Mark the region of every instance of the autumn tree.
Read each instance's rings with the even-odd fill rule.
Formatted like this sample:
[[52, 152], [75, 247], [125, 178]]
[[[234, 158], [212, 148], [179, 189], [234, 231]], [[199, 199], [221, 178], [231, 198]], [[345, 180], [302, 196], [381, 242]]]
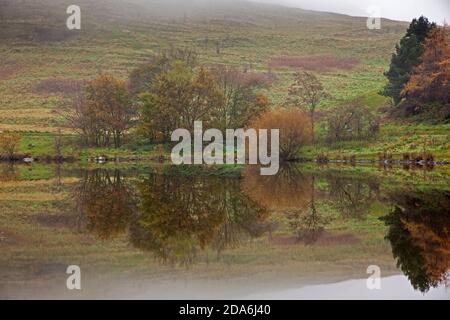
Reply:
[[424, 42], [430, 31], [435, 27], [435, 23], [430, 23], [426, 17], [421, 16], [421, 17], [412, 21], [405, 35], [396, 46], [395, 52], [392, 56], [390, 67], [385, 75], [389, 81], [382, 92], [383, 96], [391, 97], [396, 105], [400, 103], [401, 99], [401, 93], [406, 84], [409, 80], [414, 68], [420, 63], [422, 54], [424, 50]]
[[295, 74], [294, 83], [290, 86], [289, 91], [288, 104], [293, 105], [297, 107], [303, 107], [308, 109], [310, 117], [310, 123], [312, 131], [312, 139], [314, 143], [315, 139], [315, 113], [316, 109], [319, 104], [327, 95], [323, 86], [319, 79], [312, 73], [307, 71], [303, 71]]
[[218, 107], [223, 104], [223, 96], [216, 83], [212, 74], [206, 68], [201, 68], [196, 72], [190, 69], [186, 64], [179, 61], [167, 72], [162, 73], [155, 82], [150, 91], [141, 95], [140, 131], [149, 134], [152, 139], [161, 132], [165, 140], [169, 140], [171, 131], [180, 128], [193, 129], [194, 121], [203, 121], [206, 126], [211, 125], [212, 121], [218, 117]]
[[279, 110], [268, 111], [251, 123], [251, 127], [257, 129], [279, 129], [280, 158], [287, 161], [297, 159], [300, 148], [311, 142], [313, 136], [310, 118], [301, 110], [295, 109], [283, 110], [285, 109], [277, 109]]
[[255, 90], [267, 85], [269, 81], [266, 81], [260, 77], [253, 76], [241, 72], [235, 68], [222, 65], [214, 66], [211, 71], [214, 77], [216, 82], [224, 97], [223, 102], [218, 108], [217, 121], [216, 127], [224, 130], [228, 128], [243, 128], [247, 126], [251, 120], [257, 117], [263, 113], [268, 109], [270, 103], [267, 97], [263, 94]]
[[112, 145], [117, 148], [121, 146], [125, 132], [129, 130], [133, 125], [136, 114], [136, 108], [132, 103], [125, 82], [117, 79], [110, 75], [100, 75], [95, 79], [87, 83], [86, 87], [81, 89], [72, 100], [72, 104], [67, 113], [67, 116], [72, 126], [80, 132], [86, 144], [96, 146], [108, 146]]
[[389, 227], [386, 238], [391, 242], [393, 256], [397, 259], [397, 265], [409, 279], [413, 287], [423, 292], [427, 292], [430, 288], [439, 286], [448, 283], [450, 264], [450, 196], [449, 192], [434, 190], [414, 192], [407, 191], [391, 194], [390, 198], [394, 203], [394, 208], [389, 214], [380, 219]]
[[18, 133], [10, 132], [4, 132], [0, 134], [0, 155], [5, 158], [8, 159], [12, 159], [18, 150], [22, 136]]
[[[419, 102], [416, 107], [420, 109], [423, 104], [434, 102], [443, 105], [448, 105], [450, 102], [450, 45], [448, 28], [445, 26], [441, 27], [435, 27], [429, 34], [424, 43], [425, 49], [422, 56], [422, 61], [415, 69], [409, 81], [403, 90], [402, 95], [406, 100]], [[417, 110], [419, 113], [424, 110]]]

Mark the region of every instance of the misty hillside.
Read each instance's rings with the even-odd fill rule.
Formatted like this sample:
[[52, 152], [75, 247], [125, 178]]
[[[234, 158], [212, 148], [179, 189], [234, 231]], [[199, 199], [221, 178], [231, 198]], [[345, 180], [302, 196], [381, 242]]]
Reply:
[[94, 78], [100, 73], [109, 73], [126, 80], [134, 67], [146, 61], [153, 54], [169, 48], [188, 48], [196, 51], [202, 64], [226, 64], [257, 73], [273, 72], [276, 80], [266, 92], [274, 105], [282, 103], [296, 69], [295, 64], [306, 65], [316, 71], [331, 95], [324, 103], [323, 108], [363, 96], [370, 100], [370, 104], [375, 108], [383, 105], [385, 100], [377, 94], [386, 81], [383, 75], [395, 46], [404, 33], [407, 23], [383, 20], [381, 30], [367, 30], [366, 19], [336, 14], [316, 12], [238, 0], [191, 1], [171, 0], [80, 0], [76, 2], [81, 8], [81, 30], [70, 31], [66, 27], [66, 7], [74, 2], [70, 0], [1, 0], [0, 8], [0, 130], [14, 130], [50, 132], [64, 128], [64, 121], [54, 111], [66, 99], [65, 84]]
[[[226, 21], [231, 23], [274, 28], [289, 25], [295, 25], [300, 28], [313, 25], [317, 27], [333, 25], [339, 29], [354, 28], [357, 24], [361, 30], [365, 28], [365, 19], [336, 14], [310, 11], [294, 8], [258, 3], [242, 0], [197, 0], [193, 1], [173, 0], [81, 0], [76, 3], [81, 7], [83, 25], [86, 33], [119, 26], [127, 26], [133, 28], [144, 29], [167, 24], [171, 25], [195, 23], [206, 23], [216, 21]], [[35, 39], [48, 38], [48, 40], [60, 40], [69, 35], [64, 27], [67, 18], [66, 9], [74, 1], [66, 0], [1, 0], [0, 5], [0, 38], [7, 39]], [[404, 23], [385, 21], [385, 25], [389, 27], [388, 32], [395, 32], [404, 28]]]

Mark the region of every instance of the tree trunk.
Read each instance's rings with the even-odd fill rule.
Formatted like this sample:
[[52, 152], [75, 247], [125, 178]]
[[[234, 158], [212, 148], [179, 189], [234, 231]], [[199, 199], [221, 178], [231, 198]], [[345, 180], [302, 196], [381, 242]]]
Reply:
[[312, 141], [314, 145], [315, 143], [315, 124], [314, 117], [314, 113], [313, 109], [310, 113], [311, 122], [312, 136]]

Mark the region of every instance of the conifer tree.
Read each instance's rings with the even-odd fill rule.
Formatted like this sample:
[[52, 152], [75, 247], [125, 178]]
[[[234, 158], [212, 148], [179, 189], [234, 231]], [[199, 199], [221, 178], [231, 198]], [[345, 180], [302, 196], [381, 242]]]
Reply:
[[401, 93], [405, 85], [409, 80], [414, 69], [421, 61], [421, 57], [424, 50], [423, 44], [431, 29], [435, 28], [435, 23], [430, 23], [426, 17], [422, 16], [420, 18], [414, 19], [407, 30], [406, 34], [396, 46], [396, 51], [392, 56], [390, 67], [389, 71], [384, 74], [388, 78], [389, 82], [381, 93], [385, 96], [391, 97], [396, 105], [401, 101]]

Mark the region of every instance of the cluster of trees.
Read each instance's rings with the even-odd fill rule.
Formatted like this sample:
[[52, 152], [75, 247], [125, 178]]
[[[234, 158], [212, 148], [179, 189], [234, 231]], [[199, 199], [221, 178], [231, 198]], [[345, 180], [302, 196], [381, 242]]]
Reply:
[[266, 74], [241, 71], [233, 67], [220, 65], [206, 67], [198, 64], [197, 54], [189, 50], [172, 49], [153, 57], [151, 60], [132, 71], [127, 82], [119, 80], [110, 75], [100, 75], [77, 92], [67, 113], [70, 122], [79, 132], [87, 146], [109, 146], [120, 147], [124, 141], [124, 135], [132, 129], [140, 136], [153, 143], [170, 143], [171, 133], [179, 128], [193, 129], [194, 121], [202, 121], [205, 128], [216, 128], [223, 131], [230, 128], [280, 129], [281, 158], [288, 160], [296, 158], [300, 147], [314, 141], [314, 120], [316, 107], [326, 94], [322, 85], [313, 73], [305, 72], [298, 72], [289, 93], [288, 105], [274, 110], [270, 106], [269, 99], [259, 91], [273, 83], [273, 76]]
[[[340, 106], [330, 111], [325, 122], [326, 126], [325, 138], [327, 142], [334, 143], [342, 141], [359, 140], [375, 137], [378, 135], [380, 127], [379, 119], [366, 107], [362, 101], [358, 100]], [[315, 124], [317, 116], [316, 111], [318, 106], [322, 101], [329, 96], [321, 82], [314, 73], [307, 71], [303, 71], [295, 74], [293, 83], [289, 89], [289, 94], [285, 105], [289, 108], [300, 109], [307, 112], [309, 116], [310, 133], [312, 142], [316, 143], [316, 128]], [[304, 135], [304, 130], [301, 135], [300, 133], [297, 137]], [[305, 143], [299, 144], [304, 145]]]
[[132, 127], [135, 122], [137, 113], [136, 105], [132, 103], [132, 99], [125, 82], [117, 79], [111, 75], [103, 74], [89, 82], [81, 90], [77, 91], [70, 109], [66, 114], [71, 126], [79, 132], [83, 140], [86, 145], [100, 147], [113, 145], [117, 147], [121, 146], [124, 134]]
[[[153, 57], [132, 71], [127, 81], [119, 80], [110, 75], [100, 75], [76, 93], [68, 117], [73, 127], [79, 131], [85, 144], [91, 146], [110, 146], [119, 147], [123, 144], [125, 134], [133, 128], [135, 133], [153, 143], [170, 143], [171, 132], [179, 128], [193, 129], [194, 121], [202, 121], [205, 129], [216, 128], [223, 131], [228, 128], [250, 128], [280, 129], [281, 157], [288, 160], [296, 158], [301, 147], [316, 142], [317, 107], [329, 96], [321, 82], [313, 72], [301, 71], [296, 73], [284, 105], [278, 109], [271, 108], [269, 100], [260, 90], [269, 86], [273, 80], [268, 74], [241, 71], [233, 67], [223, 65], [209, 66], [200, 65], [195, 51], [183, 49], [171, 49]], [[445, 28], [439, 28], [422, 17], [413, 21], [406, 35], [401, 41], [393, 57], [390, 70], [386, 74], [390, 80], [383, 93], [401, 105], [405, 100], [449, 102], [449, 77], [448, 40]], [[359, 100], [332, 110], [326, 118], [324, 139], [331, 143], [372, 138], [377, 136], [380, 126], [379, 119]]]
[[[437, 111], [435, 117], [445, 120], [450, 120], [450, 43], [448, 29], [445, 27], [436, 27], [431, 30], [424, 43], [425, 49], [421, 58], [421, 62], [413, 71], [411, 78], [402, 91], [402, 95], [405, 99], [406, 104], [414, 105], [416, 113]], [[436, 104], [435, 110], [430, 110], [427, 108], [422, 108], [422, 105], [427, 103]]]
[[138, 133], [155, 143], [169, 142], [172, 131], [179, 128], [193, 129], [194, 121], [202, 121], [205, 127], [222, 129], [247, 127], [251, 121], [269, 109], [269, 101], [266, 96], [258, 92], [258, 88], [268, 85], [270, 81], [262, 74], [248, 74], [232, 67], [222, 66], [205, 67], [198, 64], [196, 54], [189, 50], [177, 50], [173, 49], [154, 57], [148, 62], [135, 69], [131, 74], [127, 82], [119, 80], [110, 75], [102, 75], [91, 81], [77, 93], [67, 114], [72, 126], [78, 130], [87, 146], [109, 146], [120, 147], [123, 143], [124, 134], [132, 128], [136, 128]]
[[412, 21], [405, 35], [396, 47], [396, 51], [392, 57], [390, 68], [385, 74], [389, 81], [382, 93], [386, 96], [391, 97], [396, 106], [395, 113], [400, 116], [410, 116], [424, 114], [433, 119], [448, 121], [450, 117], [450, 46], [448, 29], [445, 25], [441, 27], [428, 21], [424, 16]]
[[169, 142], [171, 132], [178, 128], [192, 129], [195, 121], [202, 121], [205, 127], [223, 130], [227, 128], [244, 128], [248, 126], [251, 120], [268, 110], [269, 100], [262, 94], [255, 91], [262, 84], [257, 81], [252, 81], [243, 73], [231, 67], [219, 66], [208, 68], [202, 67], [193, 69], [186, 62], [178, 60], [171, 64], [169, 68], [160, 73], [144, 91], [140, 93], [139, 98], [141, 109], [139, 131], [154, 141], [161, 142]]
[[390, 241], [393, 255], [397, 260], [397, 264], [408, 278], [415, 289], [426, 292], [432, 288], [448, 283], [450, 263], [450, 252], [449, 248], [450, 238], [450, 193], [443, 191], [431, 190], [416, 192], [401, 192], [390, 195], [396, 205], [390, 213], [381, 219], [388, 228], [386, 239]]

